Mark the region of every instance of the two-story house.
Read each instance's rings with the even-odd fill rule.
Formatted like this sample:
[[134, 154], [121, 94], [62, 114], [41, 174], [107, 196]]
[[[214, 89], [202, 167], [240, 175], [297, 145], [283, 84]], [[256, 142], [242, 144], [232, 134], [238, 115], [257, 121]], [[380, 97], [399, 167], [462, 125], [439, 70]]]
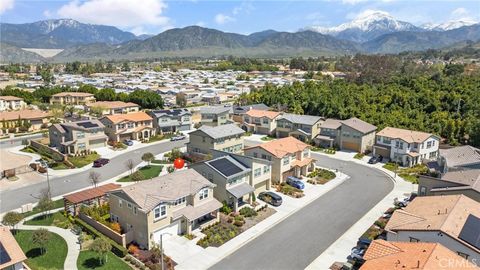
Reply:
[[193, 169], [179, 170], [173, 173], [147, 180], [109, 192], [109, 200], [111, 220], [119, 223], [124, 231], [130, 235], [129, 239], [137, 243], [142, 247], [150, 249], [154, 243], [159, 244], [161, 234], [167, 233], [175, 235], [190, 234], [193, 230], [207, 226], [218, 221], [218, 210], [222, 205], [213, 195], [214, 184]]
[[464, 258], [472, 262], [478, 262], [480, 259], [480, 244], [479, 240], [480, 232], [480, 203], [473, 200], [463, 195], [449, 195], [447, 196], [435, 196], [417, 197], [404, 208], [396, 210], [392, 215], [385, 228], [388, 241], [421, 242], [434, 242], [439, 243]]
[[147, 112], [154, 120], [154, 126], [157, 130], [157, 133], [173, 133], [181, 131], [187, 131], [192, 128], [192, 124], [191, 117], [192, 119], [192, 114], [188, 109], [182, 108], [181, 109], [159, 110], [154, 110]]
[[187, 143], [187, 152], [191, 155], [207, 155], [212, 154], [212, 149], [235, 153], [238, 153], [242, 151], [244, 147], [244, 137], [245, 131], [234, 124], [228, 124], [215, 127], [202, 126], [198, 129], [189, 133], [189, 143]]
[[256, 158], [220, 151], [214, 151], [214, 159], [207, 161], [196, 163], [190, 166], [216, 185], [214, 189], [214, 196], [220, 201], [224, 201], [236, 211], [247, 202], [252, 203], [252, 193], [258, 194], [263, 191], [270, 189], [271, 173], [271, 162]]
[[63, 92], [52, 95], [50, 99], [50, 104], [71, 105], [83, 105], [88, 103], [92, 103], [96, 101], [94, 94], [81, 92]]
[[91, 120], [84, 120], [82, 121], [54, 124], [49, 128], [49, 132], [50, 146], [56, 148], [61, 152], [65, 154], [75, 154], [84, 151], [107, 146], [108, 137], [104, 134], [105, 127], [99, 120], [93, 119]]
[[105, 132], [109, 138], [109, 140], [119, 142], [127, 139], [140, 140], [147, 140], [156, 134], [155, 129], [153, 126], [153, 119], [146, 113], [142, 111], [126, 114], [118, 114], [105, 116], [99, 119], [105, 125]]
[[139, 112], [140, 106], [136, 104], [131, 102], [115, 101], [96, 101], [98, 102], [89, 103], [85, 105], [86, 109], [90, 111], [94, 108], [101, 110], [102, 115], [123, 114], [135, 112]]
[[228, 124], [233, 122], [231, 118], [232, 107], [228, 106], [218, 105], [220, 106], [212, 106], [204, 107], [200, 108], [201, 120], [201, 124], [205, 126], [209, 126], [213, 127]]
[[310, 156], [310, 145], [303, 143], [305, 142], [300, 141], [293, 137], [287, 137], [271, 141], [255, 146], [244, 149], [245, 156], [264, 159], [272, 162], [272, 174], [271, 172], [272, 181], [278, 183], [284, 182], [288, 176], [292, 176], [299, 177], [307, 175], [309, 171], [313, 170], [314, 165], [314, 161]]
[[281, 138], [285, 137], [292, 136], [304, 142], [310, 142], [319, 134], [320, 130], [320, 126], [324, 119], [318, 116], [302, 115], [286, 113], [283, 113], [277, 121], [276, 133], [276, 137]]
[[343, 150], [348, 150], [363, 153], [367, 151], [371, 151], [375, 141], [375, 132], [377, 128], [376, 126], [354, 117], [346, 120], [341, 121], [342, 127], [341, 125], [340, 148]]
[[450, 171], [444, 174], [439, 178], [423, 175], [419, 175], [418, 186], [418, 196], [434, 196], [453, 195], [462, 194], [480, 203], [480, 169], [471, 169], [469, 170], [464, 170]]
[[253, 109], [258, 110], [269, 111], [270, 107], [262, 103], [258, 103], [260, 104], [253, 104], [249, 105], [239, 106], [234, 105], [233, 108], [232, 120], [238, 123], [243, 123], [244, 119], [244, 115], [249, 111]]
[[247, 131], [258, 134], [271, 135], [275, 135], [275, 131], [277, 126], [277, 120], [281, 115], [279, 112], [263, 110], [251, 109], [243, 115], [243, 119], [242, 128]]
[[439, 141], [439, 137], [429, 133], [414, 131], [403, 129], [387, 127], [377, 133], [374, 147], [373, 148], [373, 155], [381, 155], [388, 158], [392, 161], [397, 162], [404, 166], [410, 167], [420, 163], [424, 160], [436, 160], [438, 155]]
[[341, 125], [341, 120], [329, 118], [320, 124], [320, 131], [318, 135], [314, 139], [315, 144], [325, 148], [337, 148], [340, 144], [341, 129], [342, 123]]
[[30, 131], [34, 131], [39, 130], [48, 126], [51, 115], [50, 113], [38, 110], [23, 109], [23, 110], [12, 111], [8, 111], [0, 112], [0, 128], [4, 130], [20, 128], [22, 126], [26, 127]]
[[26, 104], [23, 99], [18, 97], [12, 96], [0, 96], [0, 111], [17, 110], [25, 109], [26, 105]]

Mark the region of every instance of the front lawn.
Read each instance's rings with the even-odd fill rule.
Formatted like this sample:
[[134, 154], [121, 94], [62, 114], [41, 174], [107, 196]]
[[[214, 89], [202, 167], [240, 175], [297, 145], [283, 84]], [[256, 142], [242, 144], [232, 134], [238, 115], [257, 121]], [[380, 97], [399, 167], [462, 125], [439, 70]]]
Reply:
[[67, 217], [64, 216], [63, 211], [58, 211], [60, 212], [57, 212], [40, 216], [34, 218], [25, 222], [26, 225], [47, 226], [56, 226], [62, 228], [69, 228], [71, 224]]
[[70, 161], [76, 168], [80, 168], [92, 163], [97, 159], [101, 157], [99, 156], [101, 155], [94, 153], [83, 156], [73, 157], [68, 157], [68, 161]]
[[50, 239], [47, 244], [45, 253], [41, 255], [41, 248], [32, 243], [32, 236], [34, 231], [26, 230], [18, 230], [14, 236], [16, 240], [24, 252], [27, 257], [26, 263], [30, 268], [34, 270], [39, 269], [64, 269], [64, 262], [67, 255], [67, 251], [68, 249], [66, 241], [58, 235], [50, 232]]
[[276, 139], [273, 137], [269, 136], [265, 136], [260, 139], [263, 141], [270, 141]]
[[[155, 165], [156, 166], [146, 166], [139, 169], [138, 171], [140, 171], [144, 177], [143, 178], [144, 180], [153, 178], [158, 176], [161, 172], [163, 168], [163, 166], [159, 166]], [[131, 182], [131, 175], [127, 175], [127, 176], [120, 178], [122, 179], [117, 180], [117, 182]]]
[[[52, 209], [56, 209], [64, 207], [64, 202], [63, 198], [61, 199], [56, 200], [51, 204], [53, 204]], [[23, 216], [26, 217], [36, 214], [40, 213], [41, 211], [38, 207], [34, 207], [32, 211], [27, 212], [23, 213]]]
[[171, 134], [158, 134], [149, 138], [150, 139], [146, 142], [149, 143], [155, 142], [157, 141], [166, 140], [171, 138], [176, 135], [178, 135], [173, 133]]
[[99, 255], [93, 251], [85, 250], [86, 251], [81, 251], [77, 260], [77, 268], [80, 270], [96, 269], [103, 270], [130, 270], [131, 268], [121, 259], [110, 252], [108, 252], [107, 257], [107, 261], [104, 265], [100, 265]]
[[395, 163], [387, 163], [382, 167], [393, 172], [397, 171], [399, 177], [400, 176], [401, 177], [406, 181], [410, 182], [414, 184], [418, 184], [418, 176], [427, 172], [428, 168], [423, 164], [418, 164], [414, 166], [410, 167], [406, 167], [406, 168], [395, 165]]

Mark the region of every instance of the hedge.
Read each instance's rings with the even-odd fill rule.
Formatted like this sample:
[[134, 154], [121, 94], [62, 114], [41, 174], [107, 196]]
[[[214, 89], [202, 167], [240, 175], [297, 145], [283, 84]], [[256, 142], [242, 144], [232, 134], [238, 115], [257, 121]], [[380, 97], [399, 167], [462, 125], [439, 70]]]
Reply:
[[96, 237], [104, 237], [108, 241], [111, 243], [112, 247], [111, 251], [116, 255], [121, 258], [125, 257], [128, 254], [127, 249], [122, 246], [106, 236], [82, 220], [77, 217], [75, 219], [75, 223], [76, 223], [81, 226], [89, 233], [95, 236]]

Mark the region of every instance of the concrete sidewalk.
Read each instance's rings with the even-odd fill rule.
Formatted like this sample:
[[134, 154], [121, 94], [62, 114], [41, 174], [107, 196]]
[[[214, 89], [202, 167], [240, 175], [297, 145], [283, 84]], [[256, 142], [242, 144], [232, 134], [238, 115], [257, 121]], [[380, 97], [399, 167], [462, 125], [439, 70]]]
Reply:
[[195, 244], [200, 238], [198, 237], [190, 241], [184, 237], [175, 235], [166, 237], [163, 242], [166, 254], [171, 257], [177, 264], [176, 269], [206, 269], [210, 267], [260, 235], [313, 201], [342, 183], [350, 177], [338, 171], [336, 178], [323, 185], [312, 185], [307, 183], [305, 189], [305, 196], [298, 199], [283, 195], [283, 204], [279, 207], [273, 207], [277, 212], [268, 218], [255, 225], [219, 247], [209, 247], [205, 249]]

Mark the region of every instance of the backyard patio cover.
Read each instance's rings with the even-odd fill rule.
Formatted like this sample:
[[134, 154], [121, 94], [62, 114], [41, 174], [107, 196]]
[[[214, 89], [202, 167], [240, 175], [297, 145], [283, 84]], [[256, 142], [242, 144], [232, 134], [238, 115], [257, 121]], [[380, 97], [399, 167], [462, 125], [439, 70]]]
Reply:
[[88, 189], [74, 193], [64, 196], [64, 199], [74, 204], [77, 204], [83, 202], [100, 197], [104, 196], [106, 192], [113, 190], [117, 188], [121, 187], [121, 185], [110, 183], [105, 185], [104, 185], [93, 188]]

